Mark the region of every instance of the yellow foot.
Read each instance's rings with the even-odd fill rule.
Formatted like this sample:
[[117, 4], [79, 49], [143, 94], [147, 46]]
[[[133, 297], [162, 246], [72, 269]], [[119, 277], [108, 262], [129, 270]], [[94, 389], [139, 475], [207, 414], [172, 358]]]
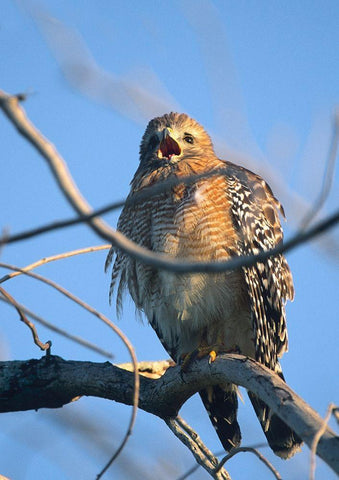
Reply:
[[186, 372], [191, 364], [192, 364], [194, 360], [202, 358], [208, 356], [209, 358], [209, 363], [214, 362], [219, 352], [220, 353], [240, 353], [239, 346], [235, 345], [229, 349], [225, 349], [225, 345], [215, 344], [216, 345], [204, 346], [200, 347], [189, 353], [181, 355], [181, 368], [183, 372]]
[[209, 363], [210, 363], [214, 362], [217, 356], [217, 354], [218, 352], [214, 350], [213, 350], [209, 352]]
[[218, 345], [199, 347], [193, 351], [187, 354], [182, 355], [181, 360], [182, 360], [181, 367], [182, 371], [186, 372], [191, 364], [192, 364], [194, 360], [202, 358], [208, 356], [209, 358], [209, 363], [214, 362], [222, 346]]

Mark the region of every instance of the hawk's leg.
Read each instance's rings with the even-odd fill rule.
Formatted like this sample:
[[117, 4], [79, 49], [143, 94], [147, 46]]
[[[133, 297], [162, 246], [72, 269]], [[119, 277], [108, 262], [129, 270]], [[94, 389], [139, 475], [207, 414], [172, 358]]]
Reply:
[[[207, 410], [213, 425], [226, 451], [230, 451], [234, 448], [240, 445], [241, 438], [241, 434], [237, 419], [237, 409], [238, 403], [236, 386], [230, 384], [224, 384], [206, 388], [199, 392], [205, 407]], [[209, 338], [202, 334], [198, 347], [190, 353], [182, 355], [181, 372], [182, 376], [188, 369], [191, 364], [194, 360], [208, 356], [210, 363], [214, 361], [219, 353], [228, 353], [236, 351], [239, 352], [239, 347], [235, 346], [229, 349], [230, 343], [226, 346], [224, 342], [225, 338], [224, 333], [215, 332], [216, 334]]]

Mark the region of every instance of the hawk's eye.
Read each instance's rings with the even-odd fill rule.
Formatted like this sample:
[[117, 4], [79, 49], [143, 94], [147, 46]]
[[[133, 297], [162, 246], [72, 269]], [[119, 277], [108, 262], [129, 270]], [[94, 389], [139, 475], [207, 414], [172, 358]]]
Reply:
[[159, 140], [157, 135], [153, 135], [150, 139], [148, 145], [151, 150], [153, 150], [158, 144]]
[[185, 133], [183, 139], [186, 143], [192, 144], [194, 143], [194, 139], [192, 135], [187, 133]]

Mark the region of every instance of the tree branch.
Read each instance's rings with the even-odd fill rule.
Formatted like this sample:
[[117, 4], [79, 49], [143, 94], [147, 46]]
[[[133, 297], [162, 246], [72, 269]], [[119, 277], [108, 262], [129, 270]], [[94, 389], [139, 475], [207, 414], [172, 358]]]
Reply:
[[227, 455], [219, 462], [218, 468], [217, 470], [221, 469], [225, 463], [229, 461], [231, 458], [239, 453], [244, 452], [248, 452], [252, 453], [257, 456], [261, 462], [263, 462], [266, 466], [273, 474], [277, 480], [282, 480], [282, 478], [279, 473], [273, 466], [266, 458], [265, 456], [261, 454], [258, 450], [252, 447], [236, 447]]
[[[317, 448], [317, 454], [339, 475], [339, 437], [328, 427], [324, 428], [324, 420], [283, 381], [269, 369], [251, 359], [238, 355], [220, 355], [211, 365], [204, 359], [193, 363], [188, 372], [183, 373], [179, 366], [169, 368], [161, 378], [153, 379], [140, 376], [140, 388], [139, 407], [145, 411], [164, 419], [176, 417], [183, 403], [195, 393], [208, 386], [228, 382], [243, 386], [255, 393], [276, 413], [311, 447], [315, 437], [320, 429], [324, 431]], [[0, 412], [17, 411], [44, 408], [58, 408], [81, 396], [95, 396], [112, 400], [129, 405], [133, 405], [133, 388], [134, 382], [132, 373], [109, 363], [97, 363], [73, 361], [66, 361], [54, 355], [39, 360], [0, 362]]]
[[[103, 356], [110, 359], [114, 358], [114, 355], [110, 352], [99, 347], [93, 343], [79, 336], [71, 334], [65, 330], [58, 327], [51, 322], [49, 322], [29, 309], [25, 307], [22, 303], [18, 303], [19, 308], [24, 314], [28, 316], [34, 320], [38, 323], [45, 326], [48, 329], [64, 337], [65, 338], [74, 342]], [[0, 295], [0, 301], [5, 302], [11, 305], [10, 301]], [[131, 365], [131, 371], [133, 371], [132, 363]]]
[[45, 343], [41, 342], [38, 335], [35, 325], [30, 321], [28, 319], [18, 303], [16, 301], [7, 291], [0, 286], [0, 299], [2, 294], [4, 299], [16, 309], [19, 315], [20, 320], [25, 324], [26, 324], [31, 331], [33, 338], [35, 344], [43, 351], [50, 350], [52, 343], [50, 340]]
[[[197, 463], [201, 466], [216, 480], [231, 480], [231, 478], [226, 470], [222, 467], [218, 469], [218, 460], [206, 447], [201, 441], [197, 434], [190, 428], [191, 432], [188, 432], [186, 427], [183, 427], [181, 417], [179, 417], [166, 419], [166, 424], [174, 434], [192, 453]], [[184, 422], [187, 427], [189, 426]]]
[[[220, 262], [189, 262], [182, 258], [177, 259], [162, 253], [153, 252], [137, 244], [129, 239], [120, 232], [111, 228], [99, 217], [92, 217], [93, 210], [78, 189], [71, 175], [65, 162], [52, 143], [47, 140], [29, 120], [19, 102], [20, 98], [16, 96], [11, 96], [0, 90], [0, 107], [19, 132], [33, 145], [46, 160], [62, 192], [73, 208], [84, 221], [101, 237], [134, 258], [149, 265], [178, 273], [197, 272], [223, 272], [251, 266], [260, 261], [264, 261], [270, 257], [287, 251], [321, 234], [339, 222], [339, 211], [308, 230], [297, 234], [288, 241], [271, 250], [265, 251], [255, 255], [234, 258], [228, 261]], [[0, 244], [5, 242], [0, 240]]]
[[314, 204], [302, 220], [299, 228], [304, 231], [317, 215], [320, 211], [324, 205], [328, 197], [333, 183], [335, 171], [336, 158], [337, 158], [339, 142], [339, 110], [334, 115], [332, 137], [325, 169], [322, 187], [320, 192]]

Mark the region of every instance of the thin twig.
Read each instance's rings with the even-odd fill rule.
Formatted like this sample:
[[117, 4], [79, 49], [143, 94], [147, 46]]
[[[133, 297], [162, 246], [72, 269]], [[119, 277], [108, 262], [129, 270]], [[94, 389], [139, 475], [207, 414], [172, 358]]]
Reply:
[[215, 465], [215, 468], [218, 464], [218, 460], [213, 454], [205, 445], [202, 441], [199, 436], [192, 428], [182, 417], [178, 415], [176, 418], [177, 423], [196, 443], [205, 456], [209, 459], [211, 463]]
[[[215, 471], [215, 467], [218, 463], [217, 460], [211, 452], [204, 446], [203, 452], [193, 436], [189, 434], [185, 433], [184, 429], [179, 425], [176, 418], [169, 418], [164, 420], [168, 426], [178, 439], [190, 450], [193, 455], [195, 459], [214, 479], [221, 480], [231, 480], [231, 478], [227, 471], [223, 468], [217, 472]], [[206, 457], [205, 453], [206, 449], [208, 451], [208, 455]], [[212, 463], [211, 459], [214, 459]]]
[[122, 441], [117, 449], [106, 464], [98, 474], [97, 473], [96, 479], [99, 480], [110, 467], [123, 450], [128, 440], [132, 433], [134, 421], [132, 424], [131, 420], [127, 431], [128, 432], [126, 432]]
[[39, 338], [35, 325], [30, 321], [28, 319], [18, 303], [16, 301], [3, 287], [0, 287], [0, 291], [3, 296], [8, 302], [14, 306], [18, 313], [21, 321], [26, 324], [31, 331], [33, 338], [34, 342], [41, 350], [45, 351], [50, 349], [52, 344], [50, 340], [45, 343], [42, 343]]
[[330, 403], [327, 409], [327, 411], [324, 419], [323, 424], [316, 434], [315, 433], [314, 438], [311, 446], [310, 471], [309, 476], [309, 480], [314, 480], [315, 478], [316, 460], [316, 453], [319, 442], [326, 429], [333, 410], [336, 409], [336, 405], [332, 403]]
[[95, 210], [91, 213], [73, 218], [56, 221], [30, 229], [10, 235], [8, 232], [4, 233], [0, 239], [0, 246], [3, 245], [17, 242], [59, 229], [87, 222], [95, 217], [100, 216], [125, 206], [132, 206], [159, 194], [164, 193], [174, 187], [181, 184], [190, 185], [199, 180], [218, 175], [227, 174], [228, 169], [226, 167], [207, 172], [190, 175], [178, 178], [176, 177], [171, 177], [157, 183], [149, 187], [146, 187], [123, 200], [114, 202]]
[[[195, 465], [194, 465], [187, 471], [175, 480], [185, 480], [191, 476], [197, 470], [200, 468], [200, 465], [196, 463]], [[266, 443], [260, 443], [247, 447], [250, 448], [256, 448], [254, 449], [268, 447], [268, 444]], [[221, 451], [214, 454], [217, 457], [224, 454], [225, 452], [225, 450]]]
[[[112, 359], [114, 356], [111, 352], [107, 351], [88, 341], [78, 336], [73, 335], [49, 322], [40, 316], [39, 316], [30, 310], [21, 303], [18, 303], [20, 310], [37, 322], [44, 326], [48, 329], [55, 332], [72, 341], [103, 356], [103, 357]], [[9, 303], [9, 301], [4, 298], [0, 296], [0, 300]]]
[[334, 114], [333, 126], [332, 139], [330, 145], [329, 151], [324, 174], [322, 187], [320, 192], [317, 198], [309, 212], [305, 216], [302, 220], [300, 226], [300, 230], [305, 230], [317, 215], [325, 203], [329, 195], [333, 181], [338, 150], [339, 140], [339, 111]]
[[134, 349], [132, 345], [124, 333], [111, 321], [104, 315], [79, 298], [74, 295], [66, 289], [55, 282], [35, 273], [26, 271], [18, 267], [0, 262], [0, 266], [14, 271], [19, 271], [24, 274], [40, 281], [52, 287], [94, 315], [111, 328], [119, 337], [123, 342], [128, 350], [134, 367], [134, 397], [132, 413], [127, 431], [119, 447], [112, 458], [99, 474], [99, 479], [102, 475], [121, 452], [132, 432], [136, 417], [138, 405], [139, 393], [139, 375], [137, 367], [137, 361]]
[[[288, 240], [274, 248], [255, 255], [242, 256], [234, 258], [230, 260], [221, 262], [189, 262], [184, 259], [176, 259], [164, 254], [157, 254], [148, 250], [138, 246], [135, 252], [120, 247], [125, 251], [134, 258], [138, 259], [142, 262], [158, 268], [178, 273], [198, 273], [202, 272], [209, 273], [213, 273], [224, 272], [252, 266], [258, 262], [262, 262], [275, 255], [286, 253], [303, 244], [323, 234], [328, 230], [335, 227], [339, 220], [339, 209], [331, 215], [319, 222], [308, 230], [304, 232], [297, 233]], [[13, 236], [0, 238], [0, 245], [28, 238], [35, 235], [37, 230], [42, 231], [50, 231], [50, 225], [34, 230], [25, 231]], [[85, 221], [87, 217], [82, 218], [71, 223], [79, 223]], [[140, 254], [139, 249], [147, 251], [147, 255]], [[103, 245], [101, 249], [107, 249], [111, 246]], [[68, 222], [61, 222], [63, 227]]]
[[259, 452], [256, 448], [250, 447], [237, 447], [233, 449], [232, 450], [232, 451], [221, 460], [216, 470], [217, 471], [229, 460], [234, 456], [239, 453], [244, 452], [248, 452], [252, 453], [258, 457], [267, 467], [273, 474], [277, 480], [282, 480], [282, 478], [278, 471], [277, 471], [265, 456]]
[[[26, 266], [21, 269], [24, 271], [29, 271], [34, 269], [42, 265], [55, 261], [62, 259], [69, 258], [77, 255], [109, 249], [112, 245], [100, 245], [98, 246], [93, 246], [66, 252], [52, 256], [46, 257]], [[0, 278], [0, 284], [6, 281], [22, 274], [22, 271], [15, 271]]]
[[[96, 217], [86, 221], [97, 234], [137, 260], [155, 267], [172, 271], [178, 273], [197, 272], [219, 272], [238, 269], [242, 267], [250, 267], [259, 261], [263, 261], [272, 256], [286, 252], [324, 232], [339, 222], [339, 210], [331, 216], [311, 228], [306, 232], [302, 232], [293, 237], [288, 241], [271, 250], [262, 252], [257, 255], [242, 257], [238, 257], [226, 262], [188, 262], [183, 259], [177, 259], [165, 254], [153, 252], [139, 245], [125, 237], [122, 233], [111, 228], [104, 221]], [[80, 216], [85, 216], [94, 212], [79, 191], [72, 178], [64, 161], [53, 145], [38, 131], [28, 119], [17, 98], [0, 91], [0, 107], [22, 135], [35, 147], [46, 160], [61, 190], [71, 205]]]
[[[78, 31], [65, 25], [55, 17], [50, 15], [46, 8], [38, 7], [33, 3], [27, 2], [25, 6], [31, 16], [36, 23], [52, 53], [59, 65], [61, 72], [69, 83], [83, 94], [115, 109], [121, 114], [138, 122], [144, 123], [145, 119], [156, 116], [167, 111], [180, 111], [180, 108], [174, 98], [166, 90], [164, 85], [161, 89], [161, 93], [155, 94], [154, 89], [149, 88], [147, 82], [134, 81], [103, 70], [96, 62], [84, 40]], [[153, 70], [148, 69], [148, 77], [154, 77]], [[155, 77], [159, 86], [159, 78]]]

